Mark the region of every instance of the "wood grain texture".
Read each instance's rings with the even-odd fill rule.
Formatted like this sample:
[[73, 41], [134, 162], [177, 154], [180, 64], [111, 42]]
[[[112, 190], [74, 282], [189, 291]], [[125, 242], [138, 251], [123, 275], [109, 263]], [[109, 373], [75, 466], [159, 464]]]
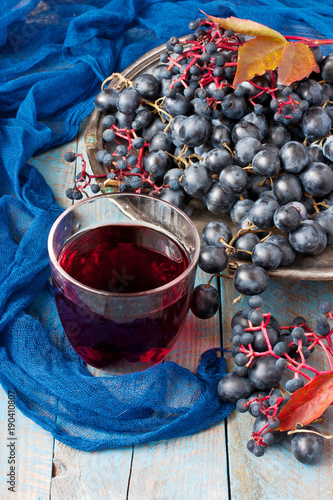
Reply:
[[[218, 499], [223, 500], [229, 498], [228, 491], [228, 481], [226, 451], [225, 430], [224, 422], [211, 428], [195, 435], [147, 445], [135, 446], [128, 500], [149, 500], [201, 500], [206, 498], [210, 500]], [[197, 319], [190, 312], [180, 337], [167, 359], [175, 362], [194, 371], [199, 363], [201, 353], [210, 348], [220, 346], [219, 329], [219, 320], [217, 316], [205, 321]], [[207, 276], [199, 269], [196, 284], [207, 282]]]
[[50, 433], [41, 428], [31, 420], [24, 416], [19, 410], [15, 409], [15, 437], [17, 437], [15, 449], [15, 484], [15, 493], [7, 489], [11, 485], [7, 483], [10, 467], [8, 460], [10, 448], [6, 446], [10, 443], [7, 426], [8, 416], [8, 399], [7, 394], [0, 386], [0, 496], [1, 500], [49, 500], [50, 496], [50, 487], [52, 466], [53, 446], [53, 439]]
[[[51, 500], [58, 500], [97, 500], [108, 498], [115, 500], [126, 500], [132, 457], [132, 447], [114, 450], [105, 450], [94, 452], [85, 452], [72, 449], [55, 439], [53, 465], [53, 475], [51, 489]], [[81, 163], [78, 159], [75, 164], [65, 163], [63, 174], [59, 174], [61, 179], [66, 178], [67, 187], [71, 186], [74, 175], [81, 170]], [[83, 134], [80, 133], [76, 144], [72, 143], [62, 147], [59, 152], [60, 156], [66, 151], [75, 151], [79, 153], [84, 153]], [[89, 370], [96, 376], [104, 376], [105, 372], [95, 369]], [[81, 133], [85, 128], [86, 121], [83, 121], [80, 128]], [[89, 163], [86, 170], [91, 173]], [[62, 187], [62, 197], [66, 194]], [[64, 200], [60, 199], [63, 207]]]
[[[246, 443], [251, 438], [252, 426], [255, 419], [248, 414], [234, 413], [228, 419], [227, 425], [230, 472], [231, 495], [233, 500], [245, 500], [243, 498], [275, 500], [291, 500], [302, 498], [309, 500], [321, 500], [333, 498], [332, 463], [333, 448], [330, 442], [326, 443], [324, 454], [318, 465], [307, 466], [300, 463], [296, 460], [291, 452], [290, 437], [274, 447], [269, 447], [263, 458], [255, 458], [246, 448]], [[333, 283], [327, 283], [271, 280], [268, 290], [263, 294], [265, 309], [270, 311], [282, 325], [287, 325], [296, 316], [302, 315], [306, 318], [311, 326], [315, 327], [315, 317], [318, 312], [319, 301], [332, 296], [333, 288]], [[233, 306], [232, 302], [237, 293], [228, 279], [223, 281], [223, 321], [224, 341], [230, 345], [231, 330], [230, 323], [233, 314], [246, 306], [245, 302]], [[329, 409], [322, 424], [317, 427], [325, 434], [333, 434], [333, 411]], [[315, 366], [323, 366], [323, 359], [318, 353], [310, 357]], [[229, 368], [233, 369], [233, 363], [229, 360]]]
[[[54, 440], [51, 434], [40, 427], [17, 410], [15, 418], [17, 442], [16, 449], [16, 493], [7, 490], [8, 485], [6, 475], [9, 471], [7, 440], [7, 396], [4, 390], [0, 388], [0, 431], [2, 438], [0, 445], [0, 499], [37, 500], [48, 500], [50, 496]], [[59, 204], [64, 207], [70, 206], [71, 201], [65, 197], [65, 189], [71, 185], [73, 176], [73, 169], [68, 168], [68, 163], [64, 161], [64, 153], [69, 150], [76, 151], [77, 143], [76, 139], [69, 144], [51, 150], [37, 157], [30, 159], [30, 163], [36, 166], [52, 189]]]

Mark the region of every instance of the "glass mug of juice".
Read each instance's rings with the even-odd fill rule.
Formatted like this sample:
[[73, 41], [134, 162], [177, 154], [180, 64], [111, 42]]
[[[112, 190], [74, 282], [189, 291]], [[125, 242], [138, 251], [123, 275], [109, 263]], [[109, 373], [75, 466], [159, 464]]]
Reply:
[[141, 194], [115, 193], [96, 196], [77, 203], [63, 213], [54, 223], [49, 236], [48, 245], [56, 303], [61, 321], [70, 343], [82, 360], [97, 368], [108, 367], [121, 359], [130, 366], [148, 367], [161, 362], [170, 351], [176, 341], [187, 315], [194, 285], [196, 269], [200, 246], [199, 235], [193, 223], [181, 210], [162, 200]]

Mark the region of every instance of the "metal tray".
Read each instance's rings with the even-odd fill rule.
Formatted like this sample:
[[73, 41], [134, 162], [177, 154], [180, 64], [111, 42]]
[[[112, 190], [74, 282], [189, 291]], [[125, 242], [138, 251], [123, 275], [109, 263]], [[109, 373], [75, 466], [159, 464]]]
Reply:
[[[291, 267], [282, 267], [269, 272], [269, 276], [294, 280], [329, 281], [333, 279], [333, 244], [324, 250], [319, 256], [298, 256]], [[96, 154], [98, 150], [103, 148], [101, 117], [102, 115], [101, 111], [95, 109], [92, 113], [84, 135], [85, 146], [87, 154], [92, 169], [95, 175], [108, 174], [108, 169], [96, 161]], [[162, 52], [166, 50], [165, 43], [148, 52], [127, 68], [121, 74], [126, 78], [131, 80], [142, 73], [149, 73], [153, 66], [159, 61], [159, 57]], [[211, 213], [200, 204], [194, 200], [189, 204], [190, 216], [195, 223], [200, 234], [205, 225], [209, 222], [215, 220], [219, 220], [226, 223], [236, 232], [235, 228], [232, 224], [228, 213], [221, 216]], [[118, 84], [119, 80], [115, 78], [109, 84], [107, 88], [112, 88]], [[244, 261], [239, 260], [238, 263], [244, 263]], [[101, 184], [102, 191], [106, 191], [105, 190]], [[187, 39], [184, 36], [182, 40]]]

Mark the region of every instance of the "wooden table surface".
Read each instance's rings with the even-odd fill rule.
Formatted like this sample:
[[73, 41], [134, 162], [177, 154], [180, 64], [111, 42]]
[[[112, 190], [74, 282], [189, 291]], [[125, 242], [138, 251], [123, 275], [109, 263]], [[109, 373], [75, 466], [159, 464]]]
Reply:
[[[333, 500], [332, 447], [328, 442], [323, 457], [318, 465], [310, 466], [303, 465], [295, 460], [291, 452], [290, 442], [285, 441], [269, 449], [262, 458], [256, 458], [246, 450], [246, 444], [251, 435], [253, 419], [250, 415], [233, 413], [227, 420], [212, 428], [192, 436], [151, 444], [94, 452], [83, 452], [72, 449], [55, 439], [47, 432], [17, 411], [16, 416], [17, 448], [16, 493], [7, 490], [8, 451], [6, 447], [7, 423], [7, 395], [0, 389], [0, 499], [31, 500], [110, 500], [232, 500], [258, 499], [291, 500], [295, 499], [318, 500]], [[232, 306], [232, 299], [237, 295], [228, 279], [221, 284], [222, 307], [219, 315], [205, 321], [197, 319], [190, 314], [180, 338], [168, 358], [194, 371], [198, 364], [201, 353], [210, 347], [230, 346], [230, 318], [241, 306]], [[313, 326], [320, 299], [332, 294], [332, 283], [277, 281], [270, 280], [269, 289], [264, 293], [265, 303], [276, 318], [284, 325], [301, 313]], [[31, 160], [49, 183], [60, 206], [67, 207], [72, 203], [65, 196], [65, 189], [71, 186], [74, 173], [72, 165], [63, 160], [65, 151], [85, 152], [81, 132], [71, 143], [54, 149]], [[330, 409], [319, 428], [326, 434], [333, 434], [333, 414]], [[199, 271], [197, 275], [197, 282], [206, 282], [208, 277]]]

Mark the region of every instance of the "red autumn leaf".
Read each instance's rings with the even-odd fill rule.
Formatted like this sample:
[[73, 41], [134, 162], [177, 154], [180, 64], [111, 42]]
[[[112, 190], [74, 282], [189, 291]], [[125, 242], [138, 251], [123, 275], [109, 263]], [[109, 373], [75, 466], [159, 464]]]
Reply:
[[266, 71], [275, 69], [279, 65], [282, 55], [283, 48], [287, 42], [263, 36], [257, 36], [257, 37], [245, 43], [239, 48], [238, 55], [238, 62], [237, 69], [233, 83], [235, 85], [247, 80], [251, 80], [254, 76], [264, 74]]
[[277, 430], [281, 431], [294, 430], [296, 429], [296, 424], [307, 425], [320, 417], [323, 413], [333, 401], [333, 373], [325, 373], [320, 375], [307, 384], [302, 388], [293, 393], [289, 401], [284, 405], [279, 413], [278, 417], [280, 424]]
[[244, 19], [239, 19], [235, 17], [223, 18], [218, 18], [204, 14], [210, 19], [214, 22], [218, 23], [221, 27], [227, 30], [230, 29], [237, 33], [253, 36], [257, 36], [268, 37], [279, 41], [285, 44], [287, 41], [283, 35], [276, 31], [266, 26], [256, 22], [250, 20]]
[[288, 86], [297, 81], [309, 76], [312, 71], [319, 72], [319, 68], [316, 62], [313, 54], [308, 46], [302, 43], [293, 43], [289, 42], [285, 44], [282, 53], [282, 57], [278, 69], [278, 84]]

